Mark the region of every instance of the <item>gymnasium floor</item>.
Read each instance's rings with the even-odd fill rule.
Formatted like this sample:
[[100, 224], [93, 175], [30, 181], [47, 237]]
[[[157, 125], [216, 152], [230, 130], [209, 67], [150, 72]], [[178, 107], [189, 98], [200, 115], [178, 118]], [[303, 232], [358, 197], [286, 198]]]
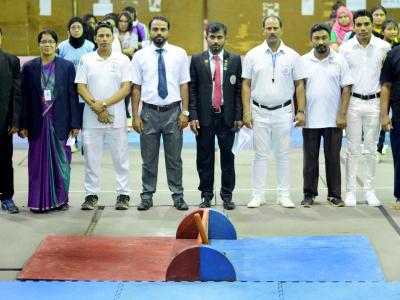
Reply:
[[[134, 132], [129, 132], [131, 171], [131, 208], [127, 211], [118, 211], [114, 210], [116, 185], [109, 150], [104, 150], [101, 172], [102, 180], [102, 190], [99, 194], [99, 209], [92, 211], [81, 211], [80, 206], [84, 199], [84, 166], [83, 157], [80, 152], [73, 154], [70, 193], [70, 210], [63, 212], [57, 211], [44, 214], [35, 214], [30, 212], [26, 205], [28, 185], [26, 143], [15, 138], [14, 164], [15, 176], [15, 202], [21, 210], [20, 214], [10, 215], [0, 210], [0, 281], [14, 281], [26, 262], [37, 249], [48, 234], [61, 234], [115, 236], [149, 236], [153, 237], [174, 236], [178, 225], [187, 212], [177, 211], [173, 206], [166, 180], [166, 175], [162, 149], [160, 155], [158, 190], [154, 197], [154, 207], [147, 211], [139, 212], [136, 208], [140, 201], [139, 196], [141, 189], [141, 159], [138, 147], [138, 135]], [[394, 202], [393, 193], [393, 167], [390, 147], [377, 168], [376, 177], [376, 194], [383, 204], [381, 208], [373, 208], [363, 203], [363, 180], [364, 158], [360, 153], [358, 166], [357, 191], [358, 203], [357, 207], [347, 208], [335, 208], [327, 203], [323, 153], [321, 148], [319, 189], [320, 193], [313, 208], [307, 209], [300, 206], [302, 198], [302, 166], [301, 131], [297, 130], [293, 133], [291, 154], [292, 168], [291, 196], [297, 207], [293, 209], [283, 208], [275, 203], [276, 195], [275, 160], [271, 151], [268, 167], [266, 204], [257, 209], [250, 209], [245, 206], [251, 197], [251, 167], [252, 151], [244, 150], [236, 158], [236, 186], [233, 199], [238, 207], [233, 211], [225, 211], [235, 226], [239, 238], [260, 237], [315, 236], [367, 236], [374, 250], [386, 281], [400, 281], [400, 211], [391, 210], [390, 205]], [[196, 209], [200, 200], [200, 194], [198, 190], [198, 177], [195, 164], [196, 153], [194, 136], [186, 130], [183, 153], [185, 200], [190, 206], [190, 210]], [[218, 194], [220, 183], [220, 168], [217, 160], [215, 170], [217, 202], [215, 208], [223, 210]], [[346, 148], [341, 151], [342, 163], [342, 192], [345, 193], [344, 161]], [[296, 295], [294, 291], [300, 287], [300, 282], [292, 292], [293, 297], [286, 297], [283, 299], [307, 299]], [[3, 292], [6, 286], [0, 284], [0, 299]], [[304, 256], [311, 256], [315, 253], [306, 252]], [[398, 291], [398, 283], [393, 283]], [[21, 283], [15, 282], [16, 287]]]

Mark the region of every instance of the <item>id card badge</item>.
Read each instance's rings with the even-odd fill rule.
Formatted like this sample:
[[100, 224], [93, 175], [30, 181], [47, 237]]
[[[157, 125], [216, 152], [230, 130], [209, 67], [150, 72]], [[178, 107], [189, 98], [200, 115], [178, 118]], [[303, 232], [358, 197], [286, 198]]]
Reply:
[[51, 91], [48, 89], [44, 89], [44, 97], [45, 101], [51, 101]]

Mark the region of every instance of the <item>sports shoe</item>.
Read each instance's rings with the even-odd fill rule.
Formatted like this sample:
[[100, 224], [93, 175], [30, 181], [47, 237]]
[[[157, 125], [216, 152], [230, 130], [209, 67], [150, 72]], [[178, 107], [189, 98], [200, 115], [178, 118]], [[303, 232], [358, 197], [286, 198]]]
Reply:
[[202, 201], [199, 205], [199, 208], [210, 208], [211, 206], [211, 201], [206, 198], [204, 198], [203, 196]]
[[3, 199], [5, 200], [1, 200], [1, 209], [5, 210], [5, 212], [10, 213], [19, 213], [19, 209], [14, 203], [12, 199]]
[[294, 208], [295, 206], [295, 205], [290, 198], [290, 196], [279, 196], [277, 200], [277, 204], [279, 204], [283, 207], [288, 208]]
[[327, 200], [332, 206], [337, 207], [344, 207], [345, 205], [346, 204], [342, 201], [341, 197], [328, 197]]
[[96, 195], [89, 195], [85, 197], [85, 201], [81, 206], [81, 210], [93, 210], [96, 206], [97, 208], [98, 202], [98, 196]]
[[378, 165], [381, 161], [381, 153], [377, 152], [376, 151], [376, 156], [375, 160], [376, 158], [376, 162]]
[[153, 206], [153, 199], [151, 198], [149, 199], [142, 199], [140, 204], [139, 205], [137, 209], [140, 211], [148, 210], [149, 208]]
[[79, 151], [76, 144], [70, 146], [72, 154], [73, 153], [75, 153]]
[[120, 194], [122, 195], [118, 195], [115, 206], [116, 211], [117, 210], [125, 210], [129, 209], [129, 202], [130, 198], [129, 195], [124, 195]]
[[302, 199], [301, 205], [304, 207], [308, 207], [308, 208], [313, 206], [315, 199], [315, 197], [310, 194], [306, 193], [304, 195], [303, 201]]
[[259, 206], [265, 204], [265, 200], [264, 197], [253, 196], [251, 200], [248, 204], [247, 207], [250, 208], [256, 208], [261, 207]]
[[365, 201], [369, 206], [378, 207], [376, 206], [381, 206], [381, 202], [379, 201], [375, 195], [374, 191], [366, 191], [365, 194]]
[[230, 200], [228, 201], [223, 201], [223, 205], [224, 209], [228, 210], [232, 210], [235, 209], [235, 203]]
[[176, 209], [181, 210], [188, 210], [188, 206], [185, 202], [183, 198], [178, 198], [180, 199], [174, 200], [174, 207], [176, 207]]
[[357, 205], [356, 197], [356, 193], [354, 192], [347, 192], [346, 195], [345, 202], [344, 200], [345, 205], [349, 207], [353, 207]]

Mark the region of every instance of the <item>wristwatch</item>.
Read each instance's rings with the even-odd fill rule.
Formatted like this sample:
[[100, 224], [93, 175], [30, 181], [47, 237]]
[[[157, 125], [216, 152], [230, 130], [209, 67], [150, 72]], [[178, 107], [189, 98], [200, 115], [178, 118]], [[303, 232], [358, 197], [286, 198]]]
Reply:
[[189, 117], [190, 114], [189, 111], [183, 111], [180, 113], [187, 117]]
[[103, 109], [106, 109], [107, 107], [106, 101], [103, 101]]

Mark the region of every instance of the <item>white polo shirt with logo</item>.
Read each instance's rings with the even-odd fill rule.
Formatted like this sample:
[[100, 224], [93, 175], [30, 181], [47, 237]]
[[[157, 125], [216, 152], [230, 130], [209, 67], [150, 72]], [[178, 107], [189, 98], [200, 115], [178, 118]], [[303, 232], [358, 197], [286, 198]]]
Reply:
[[306, 108], [305, 106], [306, 122], [304, 128], [322, 128], [337, 127], [336, 121], [339, 114], [342, 102], [341, 99], [341, 89], [354, 83], [347, 61], [344, 57], [330, 48], [330, 52], [328, 56], [321, 61], [315, 57], [314, 49], [310, 52], [302, 57], [307, 76], [305, 81], [306, 89]]
[[[246, 55], [243, 63], [242, 76], [245, 79], [251, 79], [251, 97], [257, 102], [266, 106], [282, 104], [293, 97], [295, 91], [294, 80], [300, 80], [306, 78], [306, 74], [301, 57], [299, 54], [292, 49], [284, 45], [282, 41], [276, 52], [275, 71], [273, 65], [273, 53], [265, 40], [262, 44], [250, 50]], [[274, 83], [272, 80], [274, 77]]]
[[[131, 75], [130, 62], [128, 57], [118, 52], [112, 51], [110, 56], [105, 60], [99, 56], [98, 52], [96, 51], [85, 55], [80, 60], [75, 80], [75, 83], [79, 83], [86, 84], [89, 92], [95, 100], [103, 101], [109, 98], [118, 92], [121, 88], [123, 82], [131, 82]], [[125, 107], [123, 99], [120, 101], [107, 107], [107, 109], [110, 115], [114, 115], [114, 123], [110, 124], [99, 123], [97, 114], [92, 111], [87, 103], [85, 105], [83, 119], [83, 128], [119, 128], [127, 126]]]

